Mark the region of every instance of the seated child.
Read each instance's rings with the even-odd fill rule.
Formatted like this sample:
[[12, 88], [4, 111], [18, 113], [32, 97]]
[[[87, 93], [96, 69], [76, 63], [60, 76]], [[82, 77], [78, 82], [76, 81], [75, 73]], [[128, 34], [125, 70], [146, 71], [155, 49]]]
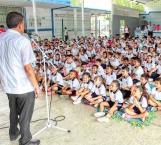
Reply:
[[137, 83], [140, 82], [141, 75], [144, 73], [143, 69], [141, 65], [141, 60], [137, 58], [135, 58], [134, 61], [134, 69], [131, 77], [132, 77], [134, 85], [135, 84]]
[[88, 63], [86, 62], [82, 62], [81, 67], [81, 71], [79, 73], [80, 78], [82, 78], [83, 74], [88, 72], [89, 73], [90, 72], [88, 67], [87, 66]]
[[143, 90], [141, 86], [134, 86], [132, 90], [131, 91], [131, 96], [129, 100], [129, 104], [125, 109], [125, 113], [121, 116], [126, 119], [135, 118], [139, 118], [144, 122], [147, 116], [148, 116], [148, 112], [146, 110], [148, 106], [147, 98], [144, 96], [148, 96], [147, 95], [143, 93]]
[[149, 82], [148, 81], [149, 78], [147, 74], [142, 74], [141, 77], [140, 82], [143, 89], [149, 94], [151, 94], [152, 89]]
[[53, 92], [60, 94], [58, 95], [62, 94], [62, 90], [64, 83], [64, 82], [62, 75], [57, 71], [57, 66], [53, 67], [51, 69], [51, 74], [49, 78], [48, 82], [47, 82], [50, 87], [49, 86], [48, 91], [55, 91]]
[[82, 78], [82, 82], [79, 90], [76, 91], [76, 97], [75, 95], [72, 99], [74, 100], [73, 104], [76, 104], [74, 105], [81, 103], [82, 98], [87, 94], [89, 93], [89, 90], [90, 92], [93, 86], [93, 83], [90, 79], [90, 74], [88, 73], [84, 73]]
[[106, 83], [106, 87], [108, 88], [109, 86], [112, 82], [112, 81], [116, 80], [116, 75], [113, 71], [113, 69], [112, 65], [108, 65], [107, 67], [106, 65], [106, 74], [102, 77], [105, 79]]
[[161, 78], [157, 78], [155, 81], [156, 88], [153, 88], [153, 89], [148, 101], [148, 104], [152, 106], [157, 110], [161, 110]]
[[129, 74], [129, 68], [127, 67], [123, 67], [122, 70], [122, 76], [120, 80], [121, 90], [123, 94], [124, 99], [125, 98], [129, 98], [131, 93], [131, 87], [133, 86], [133, 82], [132, 79]]
[[71, 55], [67, 55], [67, 57], [66, 61], [64, 65], [64, 76], [67, 76], [71, 70], [72, 70], [76, 69], [76, 65], [73, 59], [73, 56]]
[[99, 103], [103, 101], [103, 98], [106, 98], [106, 89], [105, 87], [103, 78], [100, 76], [96, 76], [94, 80], [94, 84], [90, 92], [86, 95], [84, 97], [88, 102], [89, 100], [89, 104], [92, 105], [96, 106], [97, 107]]
[[96, 59], [96, 64], [98, 67], [98, 73], [100, 76], [104, 76], [105, 74], [105, 72], [101, 64], [102, 64], [102, 63], [101, 59], [97, 58], [99, 59]]
[[[100, 104], [100, 112], [98, 112], [94, 114], [95, 116], [96, 117], [97, 117], [99, 122], [108, 122], [110, 117], [118, 110], [120, 110], [122, 108], [124, 100], [123, 99], [123, 95], [120, 90], [120, 85], [118, 81], [116, 80], [112, 82], [109, 88], [109, 98], [108, 98], [102, 102]], [[105, 114], [104, 110], [105, 108], [106, 107], [107, 107], [109, 111], [108, 112], [107, 116], [103, 117]], [[102, 118], [99, 118], [100, 117]]]
[[155, 64], [152, 60], [152, 56], [150, 55], [148, 55], [146, 62], [144, 66], [145, 68], [144, 67], [144, 72], [150, 77], [154, 79], [156, 78], [157, 74], [156, 75], [157, 68]]
[[67, 79], [67, 83], [69, 86], [70, 87], [66, 86], [68, 87], [63, 87], [62, 90], [62, 94], [66, 95], [75, 96], [76, 96], [76, 89], [77, 91], [80, 87], [80, 84], [77, 78], [78, 76], [77, 77], [77, 72], [75, 70], [71, 70], [69, 73], [68, 77], [65, 79]]
[[98, 76], [98, 65], [93, 65], [90, 73], [91, 76], [91, 80], [94, 80], [95, 77]]

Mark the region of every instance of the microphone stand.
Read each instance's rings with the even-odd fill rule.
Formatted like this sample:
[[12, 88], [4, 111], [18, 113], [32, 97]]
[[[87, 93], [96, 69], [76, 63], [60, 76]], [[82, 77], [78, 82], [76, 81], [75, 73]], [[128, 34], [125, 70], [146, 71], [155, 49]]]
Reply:
[[[46, 65], [46, 58], [48, 58], [46, 54], [45, 53], [35, 41], [36, 40], [32, 39], [30, 40], [35, 44], [37, 49], [42, 53], [43, 57], [44, 72], [45, 82], [45, 93], [46, 103], [47, 117], [47, 122], [46, 126], [39, 131], [35, 134], [32, 136], [34, 137], [38, 135], [44, 131], [45, 130], [49, 128], [53, 128], [66, 132], [70, 133], [71, 131], [57, 126], [52, 124], [52, 121], [50, 117], [49, 106], [49, 102], [47, 90], [47, 80]], [[50, 64], [54, 67], [55, 67], [52, 63]]]

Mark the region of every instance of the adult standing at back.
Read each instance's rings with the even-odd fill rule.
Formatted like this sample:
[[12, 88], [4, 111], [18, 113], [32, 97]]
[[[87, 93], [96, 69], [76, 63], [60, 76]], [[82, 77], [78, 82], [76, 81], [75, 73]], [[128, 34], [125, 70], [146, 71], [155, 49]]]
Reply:
[[126, 25], [124, 31], [125, 39], [129, 38], [129, 29], [128, 25]]
[[[7, 94], [9, 102], [10, 114], [10, 125], [9, 132], [10, 140], [13, 141], [17, 139], [20, 134], [22, 136], [19, 140], [19, 145], [40, 145], [40, 140], [31, 140], [32, 136], [30, 130], [30, 124], [33, 112], [35, 99], [35, 95], [38, 96], [40, 92], [37, 81], [35, 77], [33, 69], [31, 63], [36, 61], [31, 45], [30, 41], [25, 37], [20, 34], [24, 32], [24, 20], [23, 15], [17, 12], [11, 12], [7, 15], [6, 22], [9, 29], [4, 33], [0, 34], [0, 78], [3, 91]], [[20, 129], [17, 128], [19, 123]]]
[[68, 30], [66, 26], [64, 29], [64, 33], [65, 41], [67, 42], [69, 38], [68, 35]]
[[147, 27], [148, 27], [148, 35], [151, 37], [153, 37], [153, 27], [150, 21]]

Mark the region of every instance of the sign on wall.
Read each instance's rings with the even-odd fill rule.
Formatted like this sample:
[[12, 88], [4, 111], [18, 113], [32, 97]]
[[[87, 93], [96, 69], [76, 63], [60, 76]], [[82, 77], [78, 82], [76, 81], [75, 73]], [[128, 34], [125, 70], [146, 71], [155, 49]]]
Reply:
[[70, 0], [36, 0], [37, 2], [41, 2], [55, 4], [59, 4], [68, 5], [69, 7], [70, 3]]

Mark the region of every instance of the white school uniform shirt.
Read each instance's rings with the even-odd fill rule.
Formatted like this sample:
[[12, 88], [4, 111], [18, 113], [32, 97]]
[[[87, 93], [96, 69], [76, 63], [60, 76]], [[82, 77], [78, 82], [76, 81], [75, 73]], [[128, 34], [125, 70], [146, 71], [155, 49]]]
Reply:
[[98, 73], [94, 74], [90, 73], [91, 75], [91, 79], [94, 80], [96, 78], [94, 77], [100, 76]]
[[157, 91], [157, 89], [155, 88], [153, 88], [152, 93], [151, 93], [153, 97], [157, 100], [161, 101], [161, 92]]
[[91, 90], [93, 86], [94, 85], [92, 81], [90, 81], [86, 83], [81, 83], [81, 88], [85, 88]]
[[134, 68], [134, 74], [137, 76], [135, 78], [138, 80], [140, 80], [141, 76], [144, 72], [142, 67], [140, 65], [138, 68]]
[[135, 56], [133, 54], [129, 54], [128, 53], [127, 58], [130, 59]]
[[156, 52], [157, 50], [157, 54], [158, 52], [160, 55], [161, 51], [161, 48], [157, 48]]
[[123, 103], [124, 102], [123, 97], [123, 95], [121, 91], [119, 90], [115, 91], [117, 92], [110, 92], [111, 101], [114, 102], [118, 101], [118, 103]]
[[66, 73], [68, 74], [71, 70], [75, 70], [76, 69], [76, 65], [73, 61], [71, 64], [65, 63]]
[[95, 50], [91, 50], [93, 51], [87, 51], [87, 53], [88, 57], [92, 57], [93, 55], [97, 55], [96, 54]]
[[79, 79], [75, 79], [73, 80], [69, 80], [68, 83], [69, 84], [71, 89], [76, 90], [78, 90], [80, 88], [80, 84], [78, 80]]
[[148, 63], [146, 62], [144, 66], [146, 67], [148, 71], [151, 71], [154, 67], [155, 69], [155, 63]]
[[79, 49], [75, 48], [72, 49], [72, 54], [75, 56], [79, 54]]
[[151, 88], [149, 83], [147, 82], [144, 86], [145, 89], [148, 94], [151, 94], [152, 92], [152, 88]]
[[96, 93], [96, 95], [101, 96], [106, 96], [106, 89], [104, 85], [103, 84], [99, 87], [98, 87], [94, 85], [93, 86], [91, 90], [92, 93]]
[[2, 33], [0, 35], [0, 75], [1, 85], [4, 92], [11, 94], [22, 94], [34, 91], [34, 88], [30, 80], [29, 80], [24, 68], [25, 65], [30, 64], [36, 61], [36, 59], [32, 48], [31, 43], [27, 38], [23, 36], [18, 32], [14, 30], [10, 29], [6, 31], [8, 32]]
[[98, 75], [103, 76], [105, 75], [105, 71], [101, 65], [99, 66], [98, 67]]
[[126, 87], [131, 88], [133, 84], [133, 81], [131, 77], [129, 76], [126, 78], [122, 78], [121, 83], [122, 88]]
[[106, 85], [110, 85], [114, 79], [115, 81], [116, 79], [116, 73], [113, 72], [111, 75], [107, 74], [106, 74], [102, 77], [105, 79], [106, 83]]
[[58, 84], [63, 86], [64, 85], [64, 81], [62, 75], [61, 74], [57, 72], [55, 75], [53, 75], [51, 74], [49, 78], [51, 81], [55, 83], [58, 82]]
[[88, 61], [88, 55], [86, 54], [80, 56], [81, 61], [85, 62]]
[[110, 59], [110, 64], [114, 67], [118, 67], [120, 64], [119, 60], [115, 58], [111, 60]]
[[[146, 109], [148, 107], [148, 103], [146, 98], [143, 96], [142, 96], [139, 101], [138, 101], [142, 108]], [[132, 104], [134, 104], [134, 97], [132, 95], [129, 99], [129, 103]]]
[[58, 66], [62, 64], [62, 62], [61, 61], [53, 60], [52, 63]]
[[86, 73], [90, 73], [90, 71], [87, 67], [87, 69], [83, 71], [81, 70], [79, 73], [80, 78], [82, 78], [83, 74]]
[[160, 76], [161, 72], [161, 64], [157, 66], [157, 74], [159, 74]]
[[133, 55], [137, 55], [138, 53], [137, 49], [135, 48], [133, 48]]

